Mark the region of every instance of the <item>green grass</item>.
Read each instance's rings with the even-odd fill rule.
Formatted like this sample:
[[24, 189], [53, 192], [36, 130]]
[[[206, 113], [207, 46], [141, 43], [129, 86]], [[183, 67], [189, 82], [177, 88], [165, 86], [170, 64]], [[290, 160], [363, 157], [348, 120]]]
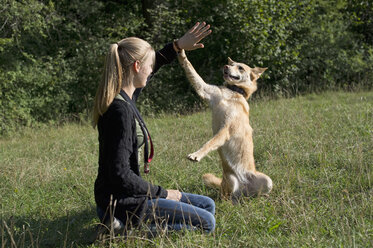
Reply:
[[[250, 102], [251, 112], [250, 121], [254, 131], [255, 156], [257, 169], [273, 178], [274, 187], [269, 197], [242, 199], [238, 206], [220, 199], [218, 191], [204, 187], [201, 180], [201, 174], [209, 172], [222, 175], [217, 152], [212, 152], [199, 163], [191, 163], [185, 158], [187, 154], [195, 151], [211, 137], [211, 117], [208, 111], [185, 116], [169, 115], [146, 120], [155, 142], [156, 156], [152, 163], [150, 175], [145, 178], [166, 188], [175, 188], [188, 192], [207, 195], [216, 200], [216, 232], [211, 235], [204, 235], [198, 232], [173, 233], [149, 240], [139, 236], [113, 242], [113, 247], [152, 247], [156, 245], [162, 247], [373, 247], [373, 191], [372, 187], [373, 165], [373, 92], [347, 93], [337, 92], [286, 99]], [[29, 130], [11, 137], [0, 139], [0, 173], [1, 219], [0, 228], [2, 247], [34, 247], [99, 247], [100, 243], [90, 244], [95, 232], [96, 219], [93, 192], [93, 184], [96, 176], [98, 149], [97, 132], [87, 125], [69, 124], [57, 128], [51, 127], [38, 130]]]

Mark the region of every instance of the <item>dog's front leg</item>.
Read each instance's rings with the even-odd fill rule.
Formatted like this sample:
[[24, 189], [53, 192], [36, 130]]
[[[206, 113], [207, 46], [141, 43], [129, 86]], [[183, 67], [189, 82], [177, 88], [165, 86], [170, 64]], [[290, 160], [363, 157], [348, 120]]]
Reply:
[[223, 145], [225, 144], [225, 143], [229, 138], [229, 128], [230, 127], [226, 126], [224, 127], [218, 131], [215, 136], [202, 146], [202, 148], [197, 151], [193, 153], [188, 155], [188, 159], [189, 159], [193, 161], [198, 162], [205, 156], [210, 152], [217, 149]]
[[217, 86], [213, 85], [206, 84], [204, 81], [196, 71], [186, 56], [185, 52], [183, 49], [178, 55], [178, 59], [180, 64], [183, 68], [189, 81], [192, 85], [200, 97], [205, 100], [210, 100], [212, 95], [220, 92], [219, 88]]

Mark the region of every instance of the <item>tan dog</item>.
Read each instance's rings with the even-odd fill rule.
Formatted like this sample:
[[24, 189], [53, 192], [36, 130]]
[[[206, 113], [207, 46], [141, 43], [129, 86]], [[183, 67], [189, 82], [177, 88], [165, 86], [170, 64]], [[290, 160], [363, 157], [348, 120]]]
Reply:
[[260, 172], [256, 171], [253, 153], [252, 129], [249, 123], [249, 106], [247, 100], [257, 88], [257, 80], [260, 76], [267, 68], [251, 68], [244, 64], [235, 62], [228, 57], [228, 65], [225, 65], [223, 70], [225, 85], [221, 86], [210, 85], [205, 83], [195, 70], [192, 65], [188, 60], [184, 51], [181, 51], [178, 56], [179, 61], [186, 73], [187, 78], [191, 83], [200, 97], [208, 101], [212, 111], [212, 128], [214, 136], [196, 152], [188, 155], [189, 160], [198, 162], [210, 152], [217, 149], [222, 162], [223, 172], [223, 178], [221, 179], [211, 174], [207, 174], [203, 175], [203, 180], [207, 186], [220, 188], [223, 197], [233, 197], [233, 200], [237, 199], [240, 195], [251, 196], [262, 194], [268, 194], [272, 188], [272, 182], [271, 178]]

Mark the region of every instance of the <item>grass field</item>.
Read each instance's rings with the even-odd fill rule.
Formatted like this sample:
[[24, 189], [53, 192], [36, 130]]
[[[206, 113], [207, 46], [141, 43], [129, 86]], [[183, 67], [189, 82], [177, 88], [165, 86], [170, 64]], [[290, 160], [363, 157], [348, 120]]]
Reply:
[[[150, 175], [145, 178], [166, 188], [176, 188], [183, 191], [207, 195], [216, 200], [216, 231], [211, 235], [205, 235], [198, 232], [173, 233], [150, 240], [140, 236], [117, 240], [110, 244], [114, 247], [220, 247], [373, 247], [373, 92], [348, 93], [338, 92], [300, 97], [256, 102], [250, 101], [251, 112], [250, 121], [254, 131], [255, 156], [257, 168], [271, 177], [275, 185], [269, 197], [243, 199], [238, 206], [219, 199], [219, 192], [213, 189], [205, 188], [201, 181], [202, 173], [212, 172], [220, 176], [221, 171], [217, 152], [211, 153], [199, 163], [188, 162], [186, 155], [196, 150], [212, 136], [210, 111], [185, 116], [169, 115], [146, 120], [155, 142], [156, 156], [152, 163]], [[86, 124], [68, 124], [63, 126], [31, 130], [0, 140], [0, 217], [1, 247], [99, 247], [100, 243], [91, 244], [97, 221], [93, 193], [93, 185], [97, 171], [98, 144], [96, 131]]]

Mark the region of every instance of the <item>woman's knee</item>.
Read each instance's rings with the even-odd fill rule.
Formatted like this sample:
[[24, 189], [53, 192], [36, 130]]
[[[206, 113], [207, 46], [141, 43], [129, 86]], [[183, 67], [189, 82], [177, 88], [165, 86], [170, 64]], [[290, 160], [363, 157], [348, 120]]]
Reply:
[[215, 204], [214, 200], [207, 196], [195, 194], [187, 193], [183, 192], [182, 195], [181, 202], [187, 203], [197, 207], [200, 208], [201, 208], [209, 212], [214, 215], [215, 213]]
[[209, 212], [214, 216], [215, 214], [215, 204], [214, 200], [209, 197], [205, 196], [206, 202], [205, 209]]
[[204, 216], [205, 225], [203, 225], [203, 227], [204, 231], [208, 233], [212, 233], [215, 229], [216, 221], [214, 215], [210, 213], [209, 213]]

